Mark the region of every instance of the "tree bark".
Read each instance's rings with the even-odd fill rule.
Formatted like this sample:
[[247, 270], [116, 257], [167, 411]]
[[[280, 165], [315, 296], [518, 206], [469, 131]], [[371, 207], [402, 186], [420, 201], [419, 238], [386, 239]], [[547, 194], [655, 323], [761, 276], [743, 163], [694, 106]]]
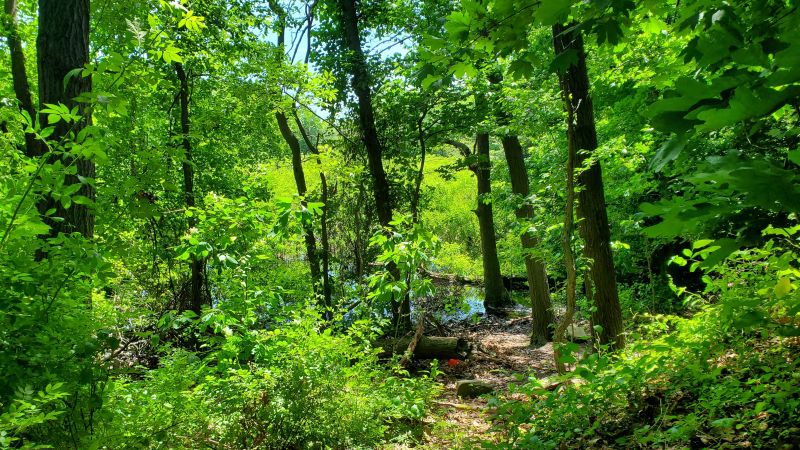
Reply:
[[[344, 39], [348, 52], [348, 61], [352, 78], [351, 84], [358, 101], [358, 112], [360, 129], [367, 153], [369, 170], [373, 181], [373, 193], [380, 225], [386, 229], [392, 220], [392, 198], [382, 160], [382, 146], [379, 140], [375, 121], [372, 101], [371, 86], [367, 64], [360, 40], [357, 9], [355, 0], [339, 0], [341, 16], [341, 23], [344, 34]], [[397, 330], [407, 330], [411, 328], [410, 311], [410, 305], [408, 298], [392, 298], [392, 305], [393, 327]], [[389, 268], [391, 274], [396, 280], [400, 279], [399, 269], [392, 263]]]
[[491, 197], [491, 182], [490, 178], [491, 168], [489, 149], [489, 133], [477, 133], [477, 165], [475, 169], [478, 198], [476, 212], [478, 218], [482, 255], [484, 282], [484, 304], [487, 314], [502, 314], [502, 309], [511, 305], [512, 301], [504, 285], [498, 258]]
[[[575, 259], [572, 247], [572, 240], [574, 225], [574, 205], [575, 195], [574, 178], [576, 154], [574, 135], [570, 134], [568, 138], [568, 151], [566, 169], [566, 193], [564, 226], [562, 232], [562, 247], [564, 254], [564, 261], [567, 277], [565, 289], [566, 293], [566, 308], [564, 316], [556, 328], [554, 334], [554, 363], [559, 374], [567, 373], [565, 363], [561, 362], [561, 346], [564, 342], [567, 327], [572, 323], [576, 304], [576, 270]], [[574, 117], [572, 109], [567, 109], [568, 123], [573, 123]]]
[[415, 187], [412, 195], [411, 208], [412, 221], [415, 223], [419, 223], [419, 206], [421, 194], [421, 187], [424, 176], [424, 170], [425, 166], [427, 149], [426, 144], [426, 138], [423, 126], [424, 120], [427, 114], [427, 110], [423, 110], [423, 111], [417, 122], [418, 138], [421, 156], [420, 157], [420, 163], [415, 182]]
[[[184, 157], [182, 164], [185, 203], [188, 209], [196, 206], [196, 199], [194, 189], [194, 173], [192, 147], [190, 139], [189, 94], [188, 77], [182, 63], [175, 63], [174, 65], [179, 82], [180, 125], [182, 138], [181, 142], [184, 152]], [[204, 278], [203, 261], [193, 255], [190, 264], [191, 273], [190, 286], [190, 309], [199, 315], [205, 302], [203, 296]], [[194, 215], [189, 218], [188, 225], [190, 229], [196, 226], [196, 219]]]
[[[602, 327], [600, 342], [619, 349], [624, 346], [623, 326], [610, 241], [610, 232], [605, 201], [601, 167], [598, 161], [591, 158], [593, 150], [597, 149], [597, 138], [591, 98], [589, 92], [589, 83], [584, 46], [580, 31], [573, 25], [553, 25], [553, 42], [556, 55], [575, 51], [576, 60], [564, 71], [559, 71], [559, 78], [566, 108], [574, 114], [575, 120], [568, 123], [568, 133], [576, 149], [576, 168], [582, 169], [576, 181], [580, 187], [578, 202], [579, 231], [584, 242], [584, 253], [591, 265], [589, 277], [587, 277], [587, 296], [594, 301], [595, 311], [592, 316], [593, 323]], [[588, 159], [589, 167], [583, 168]]]
[[[301, 198], [302, 207], [306, 207], [307, 203], [305, 199], [307, 192], [307, 186], [304, 171], [302, 165], [302, 155], [299, 142], [289, 127], [287, 118], [283, 112], [276, 112], [275, 115], [281, 134], [292, 152], [292, 163], [293, 173], [298, 193]], [[318, 254], [315, 234], [311, 223], [305, 222], [303, 226], [305, 247], [312, 277], [314, 281], [315, 291], [319, 287], [320, 279], [320, 263]]]
[[361, 45], [355, 0], [339, 0], [346, 45], [349, 51], [349, 61], [352, 79], [352, 87], [358, 100], [358, 110], [360, 129], [367, 152], [369, 168], [373, 181], [373, 189], [379, 221], [382, 226], [387, 227], [392, 219], [392, 204], [390, 191], [382, 160], [382, 146], [379, 140], [375, 123], [370, 80], [366, 60]]
[[[521, 236], [521, 241], [525, 254], [525, 264], [532, 309], [532, 320], [531, 345], [542, 346], [552, 338], [552, 326], [554, 319], [546, 271], [543, 261], [530, 253], [538, 245], [538, 238], [526, 230]], [[502, 136], [502, 143], [508, 165], [513, 194], [525, 200], [529, 195], [529, 180], [521, 144], [517, 136], [513, 135]], [[516, 217], [525, 224], [533, 219], [534, 214], [533, 207], [524, 201], [515, 211]]]
[[[306, 208], [307, 202], [305, 198], [307, 192], [307, 186], [302, 161], [302, 154], [299, 141], [289, 126], [288, 119], [282, 111], [278, 110], [275, 115], [282, 136], [289, 147], [292, 155], [292, 164], [293, 174], [298, 193], [301, 198], [301, 205]], [[304, 222], [303, 228], [307, 259], [309, 263], [310, 271], [313, 281], [314, 291], [318, 294], [323, 294], [324, 287], [320, 285], [321, 275], [319, 256], [313, 226], [310, 222]], [[278, 16], [278, 24], [279, 28], [277, 40], [280, 62], [282, 62], [284, 55], [285, 29], [286, 13], [275, 1], [270, 1], [270, 7]]]
[[[17, 4], [17, 0], [5, 0], [4, 7], [4, 11], [6, 15], [6, 22], [5, 26], [7, 31], [6, 41], [10, 51], [10, 59], [13, 89], [19, 105], [20, 110], [26, 112], [33, 121], [36, 113], [34, 108], [32, 95], [27, 73], [24, 53], [21, 39], [18, 33]], [[25, 155], [31, 158], [41, 156], [41, 150], [34, 134], [25, 133], [25, 147], [24, 151]]]
[[[538, 238], [532, 234], [526, 229], [520, 236], [524, 254], [524, 259], [528, 281], [528, 287], [532, 308], [532, 327], [530, 341], [532, 346], [542, 346], [552, 338], [552, 327], [554, 320], [546, 270], [543, 261], [532, 254], [539, 242]], [[518, 136], [505, 132], [501, 140], [509, 170], [509, 174], [512, 187], [512, 193], [523, 201], [515, 212], [516, 216], [524, 225], [534, 219], [534, 211], [532, 206], [526, 202], [530, 192], [530, 188], [523, 150]], [[502, 74], [495, 72], [489, 76], [489, 81], [495, 93], [495, 115], [500, 126], [507, 127], [510, 122], [510, 116], [506, 110], [499, 92], [503, 78]]]
[[[39, 22], [37, 44], [40, 105], [62, 103], [70, 108], [77, 107], [83, 119], [73, 125], [61, 121], [54, 125], [55, 130], [50, 137], [50, 142], [57, 143], [71, 132], [75, 134], [89, 124], [91, 119], [85, 105], [73, 100], [81, 94], [92, 90], [91, 78], [75, 75], [64, 85], [65, 78], [72, 69], [83, 68], [89, 62], [89, 0], [39, 0]], [[62, 232], [67, 233], [78, 232], [88, 239], [94, 236], [94, 214], [89, 205], [73, 204], [68, 208], [47, 195], [36, 205], [50, 229], [50, 235], [55, 236]], [[93, 180], [95, 176], [95, 166], [92, 160], [63, 155], [60, 160], [66, 165], [76, 165], [77, 174], [65, 176], [65, 185], [82, 184], [77, 194], [95, 200], [95, 189], [90, 183], [80, 181], [79, 177]], [[56, 221], [44, 213], [55, 208], [55, 217], [63, 217], [64, 221]], [[43, 127], [48, 125], [47, 114], [41, 114], [40, 120]]]
[[317, 164], [320, 170], [321, 196], [321, 200], [323, 204], [321, 222], [321, 244], [322, 248], [321, 257], [322, 269], [323, 291], [323, 298], [325, 306], [329, 308], [333, 306], [332, 299], [332, 287], [330, 281], [330, 250], [329, 237], [328, 214], [329, 191], [326, 176], [322, 166], [322, 162], [317, 145], [312, 142], [295, 110], [294, 117], [300, 133], [311, 152], [315, 154], [317, 158]]

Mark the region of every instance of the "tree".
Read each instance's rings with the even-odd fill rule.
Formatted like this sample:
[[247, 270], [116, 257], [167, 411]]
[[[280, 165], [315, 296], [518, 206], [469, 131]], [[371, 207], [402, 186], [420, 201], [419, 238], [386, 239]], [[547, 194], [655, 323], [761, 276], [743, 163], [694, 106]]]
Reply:
[[566, 69], [558, 72], [564, 105], [570, 119], [567, 125], [568, 140], [576, 151], [575, 167], [581, 169], [576, 181], [579, 189], [578, 204], [579, 231], [584, 243], [584, 254], [590, 262], [589, 276], [585, 279], [587, 296], [593, 303], [595, 309], [592, 315], [593, 324], [601, 327], [600, 342], [618, 348], [624, 347], [623, 325], [610, 242], [610, 230], [606, 208], [601, 166], [591, 153], [597, 148], [597, 139], [592, 102], [589, 90], [589, 81], [582, 35], [573, 24], [568, 26], [557, 24], [552, 27], [554, 49], [557, 56], [571, 55], [575, 58]]
[[[36, 113], [34, 108], [30, 85], [27, 74], [25, 64], [25, 57], [22, 45], [22, 41], [18, 33], [17, 4], [17, 0], [5, 0], [4, 7], [4, 11], [6, 15], [6, 38], [10, 53], [10, 59], [13, 88], [20, 110], [28, 114], [29, 118], [34, 118]], [[39, 144], [32, 133], [25, 133], [25, 155], [32, 158], [40, 156]]]
[[484, 281], [484, 306], [488, 314], [502, 314], [501, 309], [511, 304], [511, 299], [504, 285], [499, 263], [494, 224], [493, 208], [491, 202], [491, 182], [490, 178], [491, 166], [489, 151], [489, 134], [485, 132], [479, 132], [476, 137], [475, 150], [474, 154], [465, 143], [447, 139], [446, 143], [458, 148], [465, 160], [473, 160], [469, 165], [470, 170], [475, 174], [477, 181], [477, 204], [475, 212], [478, 219]]
[[315, 154], [318, 166], [320, 166], [320, 183], [322, 208], [321, 221], [321, 240], [322, 252], [321, 257], [322, 269], [322, 289], [324, 305], [327, 307], [333, 307], [332, 292], [332, 287], [330, 277], [330, 250], [328, 217], [329, 219], [329, 191], [326, 173], [322, 169], [322, 161], [317, 143], [313, 142], [295, 110], [294, 113], [295, 122], [299, 130], [304, 141], [311, 152]]
[[[189, 97], [189, 91], [188, 76], [182, 63], [175, 61], [174, 66], [179, 82], [179, 90], [178, 95], [180, 114], [181, 145], [184, 152], [182, 163], [184, 201], [187, 208], [194, 208], [196, 204], [194, 181], [194, 172], [192, 146], [190, 138]], [[198, 255], [192, 255], [190, 263], [190, 309], [197, 314], [201, 312], [204, 302], [204, 260]], [[188, 224], [191, 233], [196, 224], [196, 219], [193, 214], [189, 219]]]
[[[552, 335], [551, 325], [554, 319], [551, 303], [546, 270], [542, 260], [532, 254], [538, 243], [538, 239], [527, 228], [520, 236], [522, 246], [525, 252], [525, 264], [532, 309], [532, 322], [531, 344], [539, 346], [549, 341]], [[522, 147], [518, 136], [511, 134], [503, 135], [501, 140], [508, 165], [513, 195], [520, 197], [521, 202], [515, 211], [516, 218], [523, 222], [523, 227], [533, 219], [533, 208], [528, 201], [529, 191], [529, 182]]]
[[[305, 198], [308, 191], [302, 161], [302, 153], [299, 141], [291, 129], [286, 114], [279, 109], [274, 113], [281, 134], [290, 149], [292, 156], [292, 168], [298, 194], [301, 198], [301, 204], [304, 208], [308, 204]], [[303, 223], [304, 238], [307, 259], [309, 263], [310, 271], [316, 291], [323, 294], [323, 307], [330, 306], [329, 288], [325, 289], [325, 281], [320, 287], [321, 274], [320, 259], [312, 222], [307, 221]], [[270, 1], [270, 7], [278, 17], [277, 25], [278, 29], [277, 45], [279, 52], [279, 62], [283, 64], [285, 48], [285, 33], [287, 17], [286, 11], [275, 1]], [[302, 128], [302, 124], [298, 119], [297, 125]], [[306, 57], [309, 58], [310, 48], [306, 53]], [[311, 33], [310, 26], [307, 33]]]
[[[383, 149], [379, 139], [375, 121], [369, 72], [359, 33], [357, 6], [355, 0], [339, 0], [341, 25], [343, 33], [351, 77], [351, 85], [358, 102], [358, 113], [361, 136], [367, 152], [369, 169], [373, 183], [373, 194], [379, 222], [384, 229], [388, 229], [392, 220], [392, 197], [383, 164], [382, 155]], [[409, 298], [398, 299], [393, 297], [392, 302], [393, 321], [395, 329], [411, 329]], [[399, 273], [396, 268], [389, 268], [395, 279], [399, 279]]]
[[[74, 144], [67, 142], [70, 135], [76, 136], [75, 143], [80, 144], [77, 140], [78, 133], [91, 123], [90, 111], [86, 104], [76, 99], [83, 94], [90, 92], [92, 87], [91, 78], [82, 76], [76, 69], [81, 69], [89, 62], [89, 0], [39, 0], [39, 33], [37, 38], [39, 103], [41, 108], [55, 104], [63, 104], [71, 110], [75, 107], [82, 118], [74, 123], [60, 121], [54, 124], [54, 131], [50, 137], [51, 146], [58, 147], [62, 140], [67, 149]], [[45, 196], [37, 206], [45, 221], [51, 227], [50, 235], [55, 236], [62, 232], [67, 233], [78, 232], [89, 239], [94, 235], [94, 213], [89, 205], [83, 202], [69, 205], [62, 201], [57, 201], [51, 196]], [[66, 174], [64, 185], [81, 185], [77, 193], [93, 202], [95, 196], [94, 181], [96, 164], [89, 158], [72, 156], [64, 152], [58, 158], [51, 152], [47, 156], [54, 164], [59, 158], [63, 166], [75, 165], [76, 174]], [[48, 126], [48, 114], [39, 114], [42, 127]], [[55, 220], [56, 216], [64, 220]]]
[[502, 308], [512, 305], [511, 299], [504, 285], [498, 258], [491, 193], [491, 164], [489, 150], [489, 134], [485, 132], [479, 132], [476, 138], [476, 151], [477, 161], [475, 171], [477, 182], [478, 203], [475, 212], [478, 218], [482, 255], [484, 282], [484, 305], [488, 314], [501, 314]]
[[[522, 246], [525, 253], [524, 259], [532, 308], [532, 320], [531, 345], [540, 346], [549, 341], [552, 336], [552, 326], [554, 321], [546, 270], [542, 260], [532, 254], [538, 244], [539, 239], [527, 229], [527, 223], [533, 220], [534, 216], [533, 206], [529, 203], [530, 185], [523, 150], [518, 136], [508, 130], [510, 119], [502, 98], [495, 98], [495, 115], [502, 131], [501, 140], [509, 170], [512, 192], [517, 198], [519, 204], [515, 211], [516, 218], [521, 221], [526, 228], [520, 236]], [[502, 76], [498, 74], [489, 78], [495, 90], [501, 87]]]

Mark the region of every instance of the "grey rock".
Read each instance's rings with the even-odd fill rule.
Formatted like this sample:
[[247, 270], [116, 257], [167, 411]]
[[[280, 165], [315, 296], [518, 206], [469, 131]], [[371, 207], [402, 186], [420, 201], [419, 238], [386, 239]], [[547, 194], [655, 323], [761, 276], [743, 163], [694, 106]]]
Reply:
[[477, 380], [460, 380], [456, 382], [456, 394], [458, 397], [473, 398], [490, 393], [494, 391], [494, 386], [486, 382]]

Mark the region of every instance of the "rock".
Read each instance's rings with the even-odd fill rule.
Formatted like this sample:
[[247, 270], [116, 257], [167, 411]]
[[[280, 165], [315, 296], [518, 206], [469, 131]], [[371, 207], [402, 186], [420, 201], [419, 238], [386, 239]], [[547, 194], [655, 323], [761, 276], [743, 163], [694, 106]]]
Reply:
[[570, 341], [577, 342], [585, 342], [591, 340], [591, 336], [583, 326], [573, 324], [568, 327], [566, 331], [567, 336]]
[[475, 380], [460, 380], [456, 382], [456, 394], [458, 397], [473, 398], [486, 394], [494, 392], [494, 387], [490, 384], [486, 382]]

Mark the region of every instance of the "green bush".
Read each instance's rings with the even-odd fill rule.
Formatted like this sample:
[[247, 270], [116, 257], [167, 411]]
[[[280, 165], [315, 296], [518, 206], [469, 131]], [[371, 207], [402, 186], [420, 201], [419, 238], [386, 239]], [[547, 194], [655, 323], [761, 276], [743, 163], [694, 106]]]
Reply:
[[397, 420], [417, 420], [423, 417], [426, 404], [436, 392], [436, 386], [429, 377], [405, 378], [378, 364], [375, 354], [361, 337], [369, 334], [369, 324], [359, 322], [348, 334], [332, 334], [329, 329], [321, 330], [317, 321], [311, 313], [300, 314], [279, 329], [239, 332], [220, 312], [210, 312], [218, 315], [209, 320], [216, 332], [229, 334], [220, 347], [202, 360], [192, 353], [181, 350], [173, 352], [160, 368], [149, 372], [146, 380], [117, 383], [109, 393], [108, 420], [93, 445], [109, 448], [203, 448], [211, 444], [227, 448], [371, 448], [389, 438]]
[[794, 245], [800, 227], [777, 229], [770, 227], [764, 233], [772, 238], [762, 247], [731, 252], [726, 262], [718, 263], [720, 245], [712, 241], [699, 241], [674, 259], [676, 263], [704, 271], [705, 291], [701, 294], [678, 289], [689, 305], [697, 311], [691, 318], [672, 316], [645, 316], [638, 330], [629, 336], [630, 345], [620, 354], [592, 353], [579, 362], [569, 353], [577, 350], [576, 344], [568, 344], [563, 362], [577, 363], [573, 372], [550, 381], [563, 383], [560, 387], [547, 389], [539, 379], [531, 378], [517, 390], [526, 399], [495, 401], [506, 438], [501, 444], [487, 444], [491, 448], [555, 448], [564, 446], [637, 448], [697, 446], [718, 448], [740, 443], [759, 448], [790, 448], [800, 441], [796, 418], [800, 412], [800, 359], [797, 355], [798, 318], [800, 297], [796, 288], [798, 255]]

